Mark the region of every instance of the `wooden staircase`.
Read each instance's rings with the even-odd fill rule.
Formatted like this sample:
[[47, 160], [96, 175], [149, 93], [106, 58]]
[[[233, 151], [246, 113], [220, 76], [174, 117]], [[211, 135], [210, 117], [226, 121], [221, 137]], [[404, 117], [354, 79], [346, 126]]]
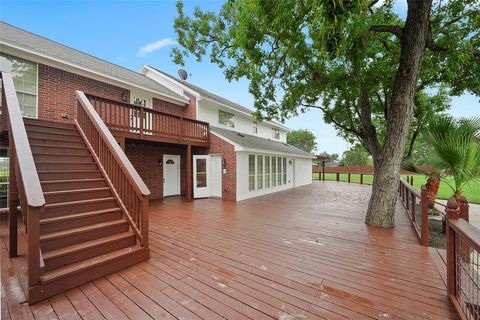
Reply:
[[40, 247], [44, 265], [40, 278], [40, 285], [34, 288], [31, 296], [36, 301], [147, 259], [149, 255], [148, 249], [141, 246], [123, 213], [121, 201], [109, 184], [100, 164], [90, 151], [76, 126], [72, 124], [62, 124], [24, 118], [25, 127], [46, 203], [40, 215]]

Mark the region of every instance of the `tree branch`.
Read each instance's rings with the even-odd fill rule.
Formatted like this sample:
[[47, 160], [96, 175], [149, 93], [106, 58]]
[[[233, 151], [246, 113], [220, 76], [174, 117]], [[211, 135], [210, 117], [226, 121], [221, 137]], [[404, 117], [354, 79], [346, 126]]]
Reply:
[[403, 30], [401, 27], [392, 25], [378, 25], [370, 27], [370, 31], [377, 33], [390, 33], [394, 35], [399, 39], [401, 40], [403, 36]]
[[[359, 133], [353, 126], [349, 127], [343, 125], [334, 119], [334, 118], [329, 110], [321, 106], [304, 104], [300, 104], [304, 107], [311, 108], [316, 108], [321, 110], [335, 125], [344, 130], [348, 132], [352, 133], [356, 135], [359, 135]], [[353, 124], [353, 121], [351, 121], [351, 124]]]

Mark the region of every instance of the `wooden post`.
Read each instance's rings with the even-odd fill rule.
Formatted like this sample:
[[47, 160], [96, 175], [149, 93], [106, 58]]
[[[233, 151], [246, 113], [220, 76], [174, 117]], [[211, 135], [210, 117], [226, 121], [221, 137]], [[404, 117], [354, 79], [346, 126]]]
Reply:
[[141, 205], [141, 224], [140, 226], [141, 230], [140, 230], [142, 235], [143, 241], [142, 245], [146, 248], [148, 248], [149, 236], [149, 214], [148, 210], [149, 206], [149, 201], [148, 197], [142, 197], [140, 207]]
[[351, 173], [348, 173], [348, 183], [352, 182], [351, 181]]
[[323, 176], [322, 180], [325, 181], [325, 161], [322, 161], [322, 168]]
[[467, 199], [463, 196], [462, 196], [459, 201], [460, 211], [460, 217], [468, 222], [469, 222], [469, 205]]
[[16, 161], [14, 144], [11, 132], [13, 132], [9, 129], [9, 217], [8, 215], [9, 223], [9, 256], [10, 258], [18, 256], [17, 244], [17, 240], [18, 234], [17, 235], [18, 212], [17, 208], [18, 204], [18, 194], [16, 166], [15, 165]]
[[28, 251], [27, 261], [28, 265], [28, 283], [29, 289], [40, 284], [40, 254], [39, 250], [40, 232], [40, 221], [41, 212], [43, 212], [44, 208], [35, 208], [27, 206], [27, 212], [24, 214], [28, 215], [27, 223]]
[[363, 174], [360, 174], [360, 184], [363, 184]]
[[421, 190], [421, 199], [420, 203], [421, 207], [421, 244], [424, 246], [428, 247], [429, 243], [429, 234], [428, 205], [428, 200], [427, 189], [426, 185], [422, 185]]
[[338, 171], [336, 174], [336, 181], [339, 182], [340, 180], [340, 174]]
[[416, 196], [412, 191], [411, 194], [411, 206], [412, 218], [412, 222], [415, 223], [416, 219]]
[[193, 186], [192, 177], [193, 176], [192, 169], [192, 154], [191, 145], [187, 145], [186, 152], [186, 158], [185, 156], [186, 162], [186, 201], [188, 202], [192, 201], [192, 196], [193, 198], [192, 191]]
[[450, 220], [454, 219], [458, 219], [460, 212], [458, 205], [454, 197], [452, 197], [448, 200], [445, 211], [446, 221], [446, 239], [447, 261], [447, 292], [448, 296], [456, 296], [455, 279], [456, 269], [455, 258], [456, 254], [455, 249], [455, 232], [451, 229], [450, 224]]

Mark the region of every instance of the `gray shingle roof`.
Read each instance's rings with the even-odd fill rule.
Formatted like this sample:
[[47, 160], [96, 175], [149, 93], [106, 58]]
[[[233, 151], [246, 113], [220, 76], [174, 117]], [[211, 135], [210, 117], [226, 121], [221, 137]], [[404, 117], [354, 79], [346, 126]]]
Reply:
[[212, 132], [216, 133], [225, 138], [242, 147], [249, 149], [254, 149], [263, 150], [269, 152], [295, 155], [305, 157], [314, 157], [313, 155], [298, 148], [294, 146], [278, 141], [263, 138], [251, 135], [240, 133], [230, 130], [211, 126], [210, 129]]
[[96, 72], [103, 74], [128, 83], [134, 86], [142, 87], [149, 90], [156, 92], [160, 95], [166, 96], [186, 103], [186, 99], [151, 79], [139, 73], [95, 57], [40, 36], [18, 28], [0, 21], [0, 39], [6, 43], [10, 44], [41, 54]]
[[[213, 93], [208, 91], [193, 84], [185, 81], [181, 81], [177, 78], [169, 74], [149, 65], [149, 67], [166, 76], [178, 82], [195, 91], [201, 95], [215, 101], [228, 106], [236, 110], [246, 113], [250, 114], [254, 112], [254, 111], [250, 109], [232, 101]], [[271, 123], [284, 127], [284, 125], [275, 121], [271, 121]]]

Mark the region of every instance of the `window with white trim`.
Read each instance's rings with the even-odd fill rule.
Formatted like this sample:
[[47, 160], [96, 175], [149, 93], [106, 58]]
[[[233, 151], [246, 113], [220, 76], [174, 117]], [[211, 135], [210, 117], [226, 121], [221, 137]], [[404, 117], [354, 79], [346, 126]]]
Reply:
[[261, 155], [257, 155], [257, 169], [256, 173], [257, 179], [257, 190], [263, 189], [263, 180], [264, 176], [263, 171], [263, 156]]
[[224, 110], [219, 110], [218, 113], [218, 120], [219, 124], [225, 125], [225, 126], [233, 128], [235, 127], [234, 121], [235, 115], [231, 113], [223, 111]]
[[248, 175], [249, 191], [251, 191], [255, 190], [255, 155], [249, 155], [249, 168]]
[[279, 138], [280, 140], [280, 131], [278, 129], [274, 129], [273, 127], [272, 132], [272, 136], [273, 138], [278, 140]]
[[255, 134], [259, 133], [258, 132], [258, 124], [255, 120], [253, 123], [252, 121], [252, 132]]
[[265, 174], [265, 188], [270, 188], [270, 168], [271, 170], [270, 161], [270, 156], [265, 156]]
[[37, 63], [5, 54], [1, 53], [0, 56], [8, 60], [11, 64], [11, 73], [15, 87], [16, 92], [22, 114], [22, 116], [32, 118], [37, 118], [38, 94], [38, 67]]

